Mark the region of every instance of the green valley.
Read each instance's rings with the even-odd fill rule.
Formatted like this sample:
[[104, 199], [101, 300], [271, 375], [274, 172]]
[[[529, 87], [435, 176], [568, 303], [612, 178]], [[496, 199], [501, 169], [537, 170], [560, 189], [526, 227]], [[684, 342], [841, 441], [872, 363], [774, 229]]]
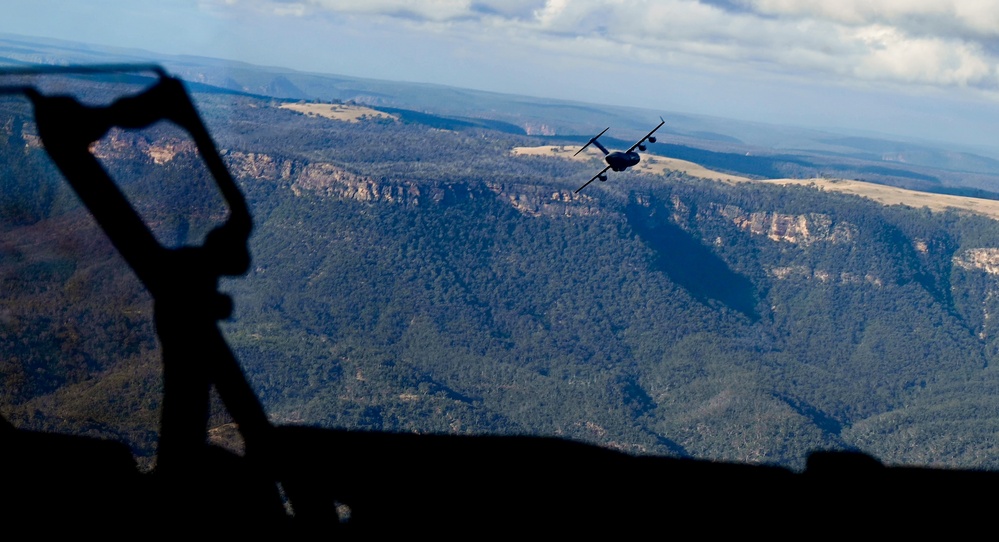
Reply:
[[[635, 453], [774, 464], [800, 469], [809, 451], [858, 448], [888, 463], [995, 469], [998, 402], [999, 221], [967, 210], [912, 208], [804, 186], [764, 182], [718, 182], [668, 168], [661, 174], [628, 173], [573, 195], [592, 167], [553, 156], [513, 154], [513, 148], [547, 146], [555, 136], [541, 137], [462, 120], [443, 127], [446, 116], [368, 116], [349, 123], [283, 109], [286, 100], [216, 90], [195, 95], [223, 156], [253, 207], [252, 272], [222, 285], [235, 301], [235, 315], [222, 329], [274, 421], [392, 432], [561, 436]], [[158, 353], [148, 297], [43, 156], [24, 104], [4, 101], [0, 153], [0, 275], [4, 289], [0, 309], [0, 411], [14, 426], [125, 439], [148, 466], [154, 453], [159, 403]], [[95, 149], [165, 243], [192, 243], [223, 215], [217, 198], [177, 180], [201, 177], [195, 151], [159, 126], [141, 133], [115, 132]], [[729, 169], [726, 174], [760, 177], [753, 172]], [[212, 424], [229, 422], [221, 411]]]

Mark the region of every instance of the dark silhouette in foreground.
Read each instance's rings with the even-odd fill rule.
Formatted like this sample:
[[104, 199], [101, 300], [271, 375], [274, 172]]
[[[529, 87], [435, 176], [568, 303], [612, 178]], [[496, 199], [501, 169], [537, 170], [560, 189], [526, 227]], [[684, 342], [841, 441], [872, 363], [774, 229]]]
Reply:
[[[999, 479], [999, 473], [886, 466], [861, 453], [821, 452], [812, 455], [803, 474], [777, 467], [626, 454], [603, 448], [555, 438], [392, 434], [271, 425], [216, 324], [231, 313], [232, 303], [217, 289], [219, 277], [244, 275], [250, 263], [247, 241], [253, 225], [246, 203], [225, 167], [181, 82], [154, 68], [159, 80], [148, 91], [103, 107], [86, 106], [67, 96], [45, 96], [29, 86], [6, 90], [26, 94], [33, 102], [40, 137], [58, 168], [154, 298], [155, 322], [163, 353], [164, 398], [156, 471], [140, 474], [127, 447], [119, 442], [18, 430], [0, 417], [0, 468], [4, 469], [0, 515], [6, 531], [30, 529], [32, 533], [98, 531], [135, 535], [205, 531], [241, 535], [331, 534], [364, 535], [380, 532], [436, 532], [451, 536], [555, 530], [591, 534], [597, 529], [619, 531], [695, 529], [705, 533], [788, 533], [793, 525], [810, 529], [804, 532], [849, 532], [858, 525], [920, 530], [927, 522], [968, 527], [986, 523], [991, 502], [983, 497]], [[170, 121], [190, 133], [229, 207], [229, 219], [210, 233], [202, 246], [168, 249], [161, 246], [88, 147], [113, 127], [137, 129], [161, 120]], [[215, 387], [245, 440], [245, 454], [238, 455], [207, 444], [210, 387]]]

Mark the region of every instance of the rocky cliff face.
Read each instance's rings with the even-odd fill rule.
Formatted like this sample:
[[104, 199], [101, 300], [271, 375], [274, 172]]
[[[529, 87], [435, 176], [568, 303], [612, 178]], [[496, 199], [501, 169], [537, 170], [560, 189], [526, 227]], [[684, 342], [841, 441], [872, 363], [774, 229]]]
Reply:
[[502, 201], [506, 201], [523, 214], [530, 216], [566, 217], [577, 216], [593, 216], [601, 213], [595, 202], [591, 197], [576, 194], [571, 190], [562, 190], [532, 185], [487, 183], [487, 187], [499, 197]]
[[[401, 204], [414, 206], [442, 202], [454, 188], [445, 183], [424, 183], [400, 181], [381, 181], [351, 172], [333, 163], [321, 162], [305, 163], [279, 159], [266, 154], [238, 152], [224, 152], [224, 156], [234, 176], [272, 182], [288, 182], [293, 193], [299, 197], [309, 194], [336, 199]], [[523, 214], [530, 216], [566, 217], [573, 216], [590, 216], [600, 213], [595, 201], [588, 196], [575, 194], [569, 189], [561, 190], [529, 184], [486, 182], [485, 188]]]
[[869, 273], [863, 274], [847, 272], [834, 273], [826, 270], [809, 268], [805, 266], [785, 266], [766, 269], [769, 276], [781, 280], [793, 278], [799, 278], [827, 283], [840, 284], [867, 284], [877, 287], [884, 286], [883, 280], [875, 274]]
[[819, 213], [812, 213], [796, 215], [773, 212], [750, 212], [733, 205], [715, 205], [712, 210], [729, 219], [738, 227], [754, 235], [762, 235], [774, 241], [805, 245], [820, 242], [826, 242], [838, 244], [851, 242], [856, 238], [857, 230], [855, 225], [845, 222], [834, 222], [830, 216]]
[[[296, 161], [262, 153], [222, 151], [223, 157], [235, 177], [286, 184], [296, 196], [313, 195], [326, 198], [418, 206], [442, 202], [454, 188], [446, 183], [431, 184], [415, 182], [381, 181], [349, 171], [333, 163]], [[765, 237], [775, 242], [808, 247], [817, 243], [847, 244], [858, 238], [857, 226], [822, 213], [793, 214], [768, 211], [754, 211], [727, 204], [713, 204], [699, 212], [695, 219], [721, 217], [751, 235]], [[568, 217], [593, 216], [606, 212], [587, 194], [576, 194], [571, 190], [525, 183], [486, 182], [483, 187], [524, 215], [535, 217]], [[156, 164], [166, 164], [182, 153], [197, 153], [192, 142], [171, 137], [151, 138], [128, 136], [113, 130], [108, 136], [93, 145], [92, 151], [99, 159], [112, 159], [136, 152], [143, 154]], [[795, 278], [835, 283], [865, 283], [877, 287], [883, 286], [882, 278], [870, 273], [837, 273], [800, 266], [783, 266], [766, 270], [769, 275], [780, 280]], [[999, 276], [999, 248], [970, 249], [954, 256], [952, 265], [967, 270], [975, 270]], [[670, 201], [673, 222], [683, 226], [692, 209], [675, 194]], [[914, 249], [924, 254], [928, 249], [926, 241], [914, 240]], [[637, 204], [649, 206], [649, 202], [638, 195]], [[38, 144], [34, 137], [28, 144]]]
[[996, 339], [999, 335], [993, 316], [999, 312], [999, 248], [977, 248], [966, 250], [954, 255], [952, 260], [954, 267], [973, 273], [984, 273], [988, 278], [983, 289], [979, 292], [980, 300], [979, 310], [981, 319], [977, 331], [978, 338], [982, 340]]
[[[220, 153], [234, 177], [287, 184], [295, 195], [300, 197], [310, 194], [326, 198], [410, 205], [414, 206], [442, 202], [454, 188], [446, 183], [426, 183], [399, 181], [381, 181], [355, 173], [330, 162], [307, 162], [287, 159], [263, 153], [222, 150]], [[555, 217], [592, 216], [600, 212], [595, 200], [585, 195], [578, 195], [567, 189], [563, 190], [529, 184], [487, 182], [484, 187], [525, 215]], [[108, 136], [93, 144], [91, 150], [98, 159], [105, 160], [123, 159], [127, 156], [143, 155], [156, 164], [161, 165], [168, 163], [181, 153], [197, 153], [193, 142], [178, 138], [148, 138], [113, 130]], [[40, 145], [40, 141], [34, 138], [28, 144]]]
[[975, 270], [982, 271], [991, 275], [999, 275], [999, 248], [979, 248], [966, 250], [954, 256], [953, 261], [954, 265], [966, 270]]
[[523, 125], [526, 135], [537, 135], [552, 136], [556, 135], [556, 129], [548, 124], [529, 122]]
[[[821, 213], [792, 214], [767, 211], [751, 211], [732, 205], [713, 204], [707, 213], [720, 216], [732, 222], [735, 226], [751, 235], [762, 236], [776, 243], [785, 243], [805, 247], [819, 243], [840, 244], [854, 243], [858, 236], [858, 230], [856, 225], [843, 221], [834, 221], [831, 216]], [[875, 273], [833, 271], [800, 265], [776, 266], [766, 269], [767, 275], [779, 280], [800, 279], [835, 284], [866, 284], [876, 287], [883, 287], [884, 281]]]
[[291, 179], [293, 174], [293, 163], [289, 160], [276, 159], [269, 155], [261, 153], [233, 152], [222, 151], [222, 156], [234, 177], [241, 177], [267, 181], [287, 181]]
[[90, 151], [100, 160], [111, 160], [118, 159], [130, 153], [136, 153], [146, 156], [156, 164], [162, 165], [171, 161], [178, 155], [184, 153], [197, 153], [197, 148], [193, 141], [180, 137], [146, 137], [141, 134], [130, 133], [120, 129], [112, 129], [107, 136], [93, 143], [90, 147]]

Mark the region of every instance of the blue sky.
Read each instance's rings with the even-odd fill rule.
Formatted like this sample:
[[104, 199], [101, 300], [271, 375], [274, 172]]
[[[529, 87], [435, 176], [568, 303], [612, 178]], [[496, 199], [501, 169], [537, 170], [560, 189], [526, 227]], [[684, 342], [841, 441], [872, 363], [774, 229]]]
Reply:
[[195, 54], [305, 70], [393, 80], [426, 82], [495, 91], [623, 105], [775, 123], [895, 134], [911, 138], [954, 142], [999, 152], [999, 6], [995, 0], [588, 0], [179, 0], [171, 2], [144, 0], [6, 0], [0, 32], [57, 38], [170, 53]]

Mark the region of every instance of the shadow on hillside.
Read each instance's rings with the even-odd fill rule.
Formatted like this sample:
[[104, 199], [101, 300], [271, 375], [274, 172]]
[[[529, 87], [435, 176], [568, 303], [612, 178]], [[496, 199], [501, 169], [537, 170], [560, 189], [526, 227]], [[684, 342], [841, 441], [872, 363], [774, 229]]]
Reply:
[[709, 306], [716, 302], [744, 315], [754, 323], [761, 318], [757, 311], [758, 295], [752, 282], [745, 276], [734, 271], [707, 246], [698, 239], [675, 224], [666, 220], [655, 220], [649, 216], [649, 208], [633, 203], [628, 206], [626, 213], [629, 224], [642, 240], [655, 254], [653, 264], [672, 281], [684, 289], [697, 301]]

